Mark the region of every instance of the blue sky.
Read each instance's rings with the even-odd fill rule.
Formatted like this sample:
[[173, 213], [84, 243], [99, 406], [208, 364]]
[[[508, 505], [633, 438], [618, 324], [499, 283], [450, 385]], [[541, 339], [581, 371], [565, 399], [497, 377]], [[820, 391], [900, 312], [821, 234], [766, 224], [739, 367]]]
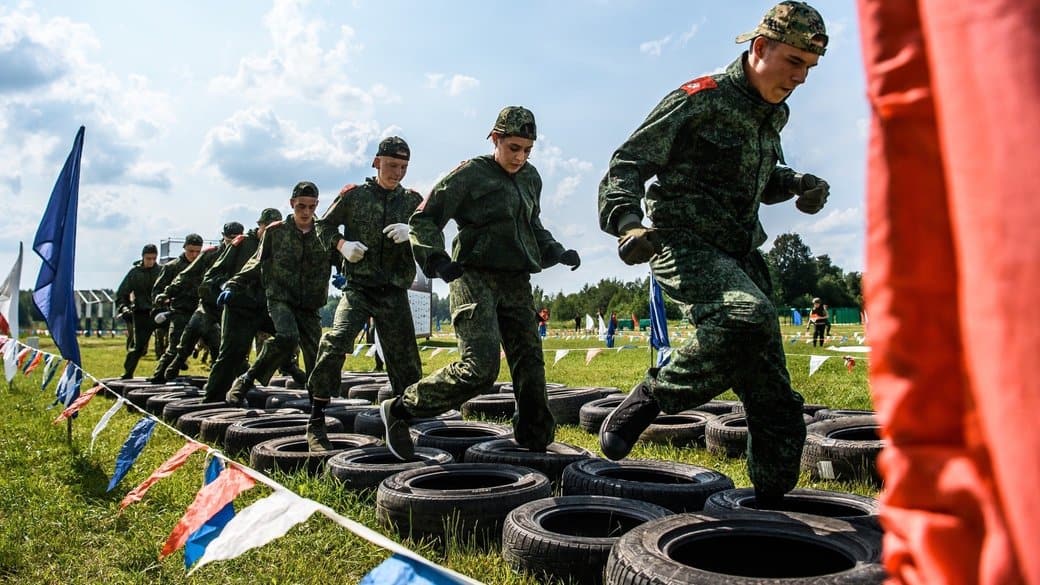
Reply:
[[[112, 2], [108, 1], [0, 3], [0, 278], [13, 265], [19, 239], [27, 245], [21, 288], [31, 288], [40, 264], [29, 247], [53, 184], [80, 124], [87, 126], [81, 186], [76, 288], [115, 287], [144, 244], [193, 232], [215, 239], [224, 222], [234, 220], [252, 226], [261, 208], [275, 206], [287, 212], [291, 185], [306, 178], [319, 184], [322, 211], [342, 186], [369, 177], [376, 144], [385, 135], [398, 134], [411, 143], [413, 158], [404, 184], [423, 193], [462, 160], [491, 151], [486, 136], [501, 106], [525, 105], [536, 113], [539, 135], [532, 160], [543, 175], [542, 220], [565, 246], [579, 249], [584, 263], [577, 272], [558, 267], [535, 276], [534, 282], [549, 292], [570, 292], [605, 277], [629, 279], [646, 275], [646, 267], [626, 267], [616, 257], [614, 240], [597, 228], [596, 189], [612, 153], [665, 94], [692, 78], [723, 68], [744, 49], [732, 39], [753, 27], [772, 2], [638, 1], [593, 0], [505, 2], [334, 1]], [[793, 115], [782, 137], [789, 166], [827, 178], [833, 188], [827, 207], [815, 217], [798, 213], [792, 203], [763, 208], [762, 219], [771, 238], [788, 231], [798, 231], [815, 254], [828, 254], [845, 270], [863, 270], [865, 145], [868, 115], [853, 1], [819, 2], [831, 36], [828, 54], [789, 100]]]

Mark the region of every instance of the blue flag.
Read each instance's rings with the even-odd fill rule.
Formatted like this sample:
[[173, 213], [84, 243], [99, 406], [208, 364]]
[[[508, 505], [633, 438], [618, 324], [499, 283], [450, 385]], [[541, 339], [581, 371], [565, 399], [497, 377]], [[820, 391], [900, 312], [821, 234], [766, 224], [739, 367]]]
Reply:
[[[218, 536], [224, 527], [235, 515], [233, 504], [230, 502], [210, 518], [196, 531], [190, 534], [185, 544], [184, 555], [185, 568], [190, 569], [203, 555], [208, 544]], [[216, 480], [224, 468], [220, 459], [213, 456], [205, 472], [205, 484], [209, 484]]]
[[792, 308], [792, 321], [795, 326], [800, 326], [802, 323], [802, 317], [798, 309]]
[[33, 242], [33, 248], [42, 261], [40, 270], [33, 292], [34, 303], [46, 322], [51, 335], [62, 356], [71, 363], [81, 366], [81, 360], [77, 337], [78, 321], [74, 293], [74, 278], [76, 234], [80, 165], [85, 128], [81, 126], [76, 136], [73, 147], [57, 180]]
[[395, 554], [377, 566], [360, 581], [359, 585], [445, 585], [460, 583], [457, 579], [430, 566], [401, 555]]
[[669, 362], [671, 349], [668, 332], [665, 306], [661, 289], [655, 278], [651, 275], [650, 282], [650, 319], [651, 327], [650, 342], [652, 347], [658, 350], [657, 367], [663, 366]]
[[140, 454], [147, 443], [155, 427], [156, 419], [146, 417], [138, 421], [129, 434], [119, 453], [113, 474], [106, 491], [110, 491], [121, 481]]

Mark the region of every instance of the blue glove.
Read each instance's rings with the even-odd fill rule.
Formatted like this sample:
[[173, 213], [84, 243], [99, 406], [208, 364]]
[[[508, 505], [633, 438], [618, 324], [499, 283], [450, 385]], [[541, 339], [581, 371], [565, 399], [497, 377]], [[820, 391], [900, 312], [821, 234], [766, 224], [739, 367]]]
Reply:
[[341, 273], [336, 273], [332, 278], [332, 284], [336, 289], [342, 290], [346, 287], [347, 281], [346, 277]]
[[230, 289], [223, 289], [216, 298], [216, 302], [218, 306], [226, 306], [233, 294]]

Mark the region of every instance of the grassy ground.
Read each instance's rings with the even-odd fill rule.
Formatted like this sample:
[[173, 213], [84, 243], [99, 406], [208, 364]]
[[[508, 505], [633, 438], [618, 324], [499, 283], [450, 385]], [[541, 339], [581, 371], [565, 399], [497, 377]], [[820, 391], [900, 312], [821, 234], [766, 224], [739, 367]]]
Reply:
[[[125, 411], [117, 415], [89, 451], [90, 432], [111, 401], [98, 398], [75, 421], [71, 444], [67, 442], [65, 425], [50, 425], [58, 410], [46, 410], [53, 397], [53, 386], [41, 393], [39, 373], [26, 377], [19, 374], [10, 390], [0, 381], [0, 582], [93, 584], [152, 583], [353, 583], [387, 556], [387, 552], [372, 546], [318, 515], [293, 529], [285, 537], [231, 561], [208, 565], [188, 579], [179, 552], [161, 561], [156, 559], [165, 539], [202, 484], [202, 455], [195, 455], [183, 469], [152, 487], [144, 500], [118, 513], [121, 498], [182, 445], [184, 440], [160, 426], [125, 480], [110, 493], [105, 492], [118, 450], [138, 417]], [[797, 343], [785, 344], [794, 387], [805, 395], [806, 401], [844, 408], [870, 408], [865, 354], [856, 354], [857, 366], [850, 372], [845, 369], [840, 353], [811, 348], [802, 329], [784, 328], [787, 335], [802, 334]], [[586, 367], [584, 351], [573, 351], [553, 367], [554, 352], [546, 352], [548, 380], [575, 386], [616, 386], [627, 390], [639, 378], [649, 362], [645, 336], [638, 339], [621, 336], [616, 344], [643, 347], [601, 353]], [[444, 551], [426, 543], [406, 542], [408, 546], [434, 560], [489, 584], [534, 585], [538, 579], [513, 573], [495, 551], [452, 542]], [[351, 493], [328, 479], [275, 473], [274, 478], [299, 493], [387, 534], [376, 522], [373, 492]], [[698, 449], [639, 445], [630, 457], [680, 461], [717, 469], [731, 476], [738, 486], [749, 486], [744, 461], [718, 458]], [[81, 339], [85, 371], [99, 378], [119, 375], [123, 357], [123, 339]], [[545, 348], [579, 350], [603, 345], [596, 339], [565, 339], [563, 329], [546, 340]], [[595, 437], [574, 426], [564, 426], [557, 439], [597, 451]], [[875, 495], [870, 486], [811, 481], [804, 475], [800, 485]], [[422, 352], [425, 373], [447, 363], [456, 356], [445, 352], [433, 357], [430, 348]], [[265, 487], [256, 487], [236, 500], [237, 510], [270, 493]], [[808, 377], [809, 353], [832, 356], [814, 376]], [[372, 359], [347, 357], [346, 370], [371, 370]], [[150, 375], [155, 360], [145, 358], [139, 366], [138, 375]], [[863, 330], [859, 327], [835, 326], [834, 335], [850, 335]], [[451, 346], [450, 338], [436, 337], [422, 345]], [[206, 374], [206, 369], [193, 362], [191, 374]], [[677, 335], [688, 335], [688, 330], [673, 328], [673, 346]], [[505, 366], [499, 379], [509, 379]], [[45, 338], [43, 349], [54, 351]]]

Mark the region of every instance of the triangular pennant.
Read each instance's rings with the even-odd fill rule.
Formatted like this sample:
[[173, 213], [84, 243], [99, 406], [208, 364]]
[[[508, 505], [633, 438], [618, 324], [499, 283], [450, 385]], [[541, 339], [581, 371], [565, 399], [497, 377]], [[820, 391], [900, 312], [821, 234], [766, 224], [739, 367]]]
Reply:
[[16, 363], [19, 368], [23, 367], [28, 355], [34, 351], [33, 348], [27, 346], [20, 350], [17, 354], [16, 359]]
[[604, 351], [604, 348], [591, 348], [586, 351], [586, 355], [585, 364], [589, 365], [593, 358], [594, 358], [598, 355]]
[[12, 380], [16, 372], [17, 364], [17, 349], [18, 342], [15, 340], [11, 340], [4, 346], [4, 360], [5, 376], [9, 385]]
[[37, 360], [42, 357], [42, 353], [37, 350], [33, 349], [24, 359], [21, 363], [21, 367], [22, 373], [27, 375], [30, 369]]
[[366, 345], [367, 344], [361, 343], [363, 344], [358, 344], [355, 348], [352, 354], [355, 357], [359, 356], [363, 350]]
[[108, 424], [111, 419], [123, 406], [126, 402], [125, 398], [119, 397], [115, 403], [104, 414], [95, 426], [91, 434], [91, 442], [88, 450], [92, 451], [95, 442], [97, 437], [100, 433]]
[[430, 355], [431, 358], [442, 353], [446, 350], [446, 348], [440, 347], [438, 347], [433, 350]]
[[819, 368], [830, 356], [823, 356], [813, 355], [810, 356], [809, 369], [809, 376], [812, 376]]
[[[209, 544], [221, 534], [223, 529], [235, 516], [234, 504], [229, 502], [208, 520], [197, 530], [190, 535], [185, 543], [184, 559], [185, 569], [190, 569], [203, 555]], [[216, 480], [225, 468], [219, 458], [213, 457], [207, 467], [205, 474], [205, 483], [209, 484]]]
[[556, 350], [553, 364], [554, 368], [556, 364], [567, 355], [569, 354], [570, 350], [568, 349], [560, 349]]
[[54, 420], [52, 424], [57, 424], [65, 420], [83, 408], [103, 387], [99, 384], [96, 385], [76, 399], [70, 406], [63, 410], [61, 414]]
[[151, 486], [159, 480], [169, 476], [186, 462], [188, 457], [200, 449], [205, 448], [206, 445], [193, 441], [187, 443], [157, 469], [143, 482], [128, 493], [120, 503], [120, 511], [131, 504], [140, 501]]
[[44, 360], [44, 354], [38, 351], [31, 361], [27, 365], [24, 373], [27, 375], [31, 374]]
[[287, 490], [277, 490], [271, 495], [254, 503], [240, 512], [225, 526], [220, 534], [206, 548], [204, 553], [192, 571], [197, 569], [211, 562], [236, 558], [248, 550], [262, 546], [284, 535], [294, 526], [305, 521], [320, 508], [320, 504], [308, 499], [303, 498]]
[[106, 491], [111, 491], [123, 478], [136, 460], [147, 443], [155, 427], [156, 419], [148, 417], [140, 419], [130, 432], [117, 457], [114, 471]]
[[47, 386], [53, 378], [63, 360], [60, 356], [49, 356], [47, 364], [44, 367], [42, 374], [41, 390], [45, 390]]
[[359, 585], [454, 585], [460, 581], [438, 570], [435, 566], [418, 562], [401, 554], [394, 554], [370, 572], [360, 581]]
[[206, 485], [198, 492], [194, 501], [187, 509], [184, 515], [173, 529], [160, 553], [159, 558], [164, 558], [183, 546], [189, 535], [197, 530], [218, 511], [233, 500], [242, 492], [251, 488], [256, 484], [254, 480], [235, 466], [230, 466], [213, 482]]
[[[449, 348], [448, 351], [449, 354], [458, 352], [458, 348], [456, 347], [452, 348]], [[503, 355], [504, 357], [504, 353], [503, 351]]]

